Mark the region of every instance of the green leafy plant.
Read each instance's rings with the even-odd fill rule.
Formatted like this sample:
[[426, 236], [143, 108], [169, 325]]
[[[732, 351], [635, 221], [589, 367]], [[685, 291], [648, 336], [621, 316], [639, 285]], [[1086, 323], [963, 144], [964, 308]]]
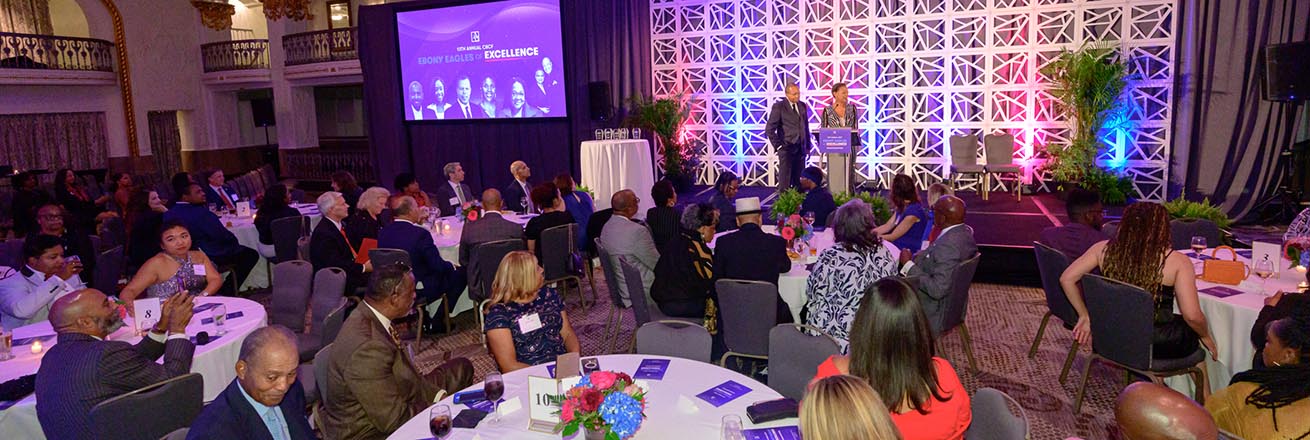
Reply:
[[680, 140], [683, 125], [689, 116], [692, 102], [687, 95], [680, 93], [670, 97], [654, 99], [639, 94], [629, 98], [630, 107], [623, 125], [650, 131], [655, 136], [658, 151], [662, 160], [662, 170], [665, 176], [671, 178], [689, 178], [694, 175], [699, 165], [699, 152], [703, 145], [699, 140]]
[[1097, 168], [1095, 161], [1100, 145], [1098, 135], [1108, 118], [1114, 115], [1117, 108], [1123, 107], [1123, 93], [1127, 85], [1128, 67], [1124, 58], [1116, 48], [1104, 43], [1083, 46], [1075, 51], [1064, 51], [1049, 64], [1041, 69], [1042, 74], [1051, 79], [1050, 93], [1059, 102], [1053, 103], [1071, 126], [1072, 134], [1069, 145], [1050, 145], [1046, 147], [1049, 158], [1043, 168], [1056, 181], [1080, 182]]
[[596, 200], [596, 196], [594, 192], [589, 187], [580, 185], [575, 188], [576, 191], [586, 192], [592, 200]]
[[770, 210], [772, 216], [775, 220], [785, 218], [793, 214], [797, 214], [802, 203], [806, 197], [795, 188], [789, 188], [779, 194], [774, 201]]
[[1178, 198], [1167, 202], [1164, 205], [1172, 219], [1203, 219], [1212, 221], [1221, 228], [1226, 229], [1234, 222], [1218, 206], [1211, 204], [1207, 197], [1200, 202], [1194, 202], [1182, 198]]
[[869, 205], [879, 225], [886, 222], [893, 215], [893, 209], [891, 203], [886, 198], [874, 195], [868, 192], [857, 192], [853, 195], [844, 191], [834, 194], [834, 202], [839, 207], [845, 204], [853, 198], [857, 198]]
[[1107, 171], [1098, 167], [1094, 167], [1086, 171], [1080, 185], [1088, 190], [1095, 191], [1099, 194], [1102, 202], [1107, 205], [1121, 206], [1127, 203], [1127, 198], [1135, 192], [1131, 180], [1124, 176]]

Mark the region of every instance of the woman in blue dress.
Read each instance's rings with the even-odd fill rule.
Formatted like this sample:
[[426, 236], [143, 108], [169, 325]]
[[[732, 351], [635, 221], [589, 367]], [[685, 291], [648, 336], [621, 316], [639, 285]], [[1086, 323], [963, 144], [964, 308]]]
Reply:
[[896, 213], [885, 223], [873, 231], [879, 235], [881, 239], [890, 241], [900, 249], [916, 253], [920, 250], [925, 230], [929, 225], [926, 219], [927, 213], [919, 197], [918, 191], [912, 178], [904, 174], [897, 174], [894, 179], [892, 185], [891, 197]]

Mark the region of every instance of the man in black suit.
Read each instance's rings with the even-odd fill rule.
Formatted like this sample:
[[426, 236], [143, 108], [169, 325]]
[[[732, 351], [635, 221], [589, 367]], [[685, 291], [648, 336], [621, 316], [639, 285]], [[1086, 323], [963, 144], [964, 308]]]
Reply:
[[199, 184], [190, 183], [185, 188], [179, 201], [163, 215], [164, 222], [177, 221], [186, 225], [192, 237], [193, 248], [199, 248], [217, 265], [234, 265], [236, 278], [229, 278], [228, 282], [235, 282], [238, 287], [242, 286], [260, 258], [258, 251], [241, 245], [235, 235], [223, 225], [221, 221], [204, 206], [205, 197]]
[[342, 269], [347, 275], [346, 295], [352, 295], [357, 288], [365, 286], [367, 282], [367, 273], [372, 269], [371, 262], [360, 264], [356, 262], [356, 250], [351, 247], [344, 230], [342, 222], [347, 215], [348, 208], [343, 195], [337, 192], [328, 192], [323, 194], [316, 200], [323, 218], [313, 230], [310, 240], [310, 260], [315, 272], [323, 268], [332, 267]]
[[297, 378], [299, 355], [296, 336], [287, 328], [275, 325], [258, 329], [246, 336], [241, 345], [235, 368], [237, 377], [214, 401], [207, 405], [191, 426], [187, 436], [187, 440], [224, 440], [229, 439], [288, 440], [315, 439], [313, 431], [306, 416], [304, 390]]
[[470, 103], [471, 94], [471, 80], [466, 76], [461, 76], [458, 81], [456, 90], [457, 96], [457, 101], [445, 110], [444, 119], [472, 119], [478, 117], [476, 112], [482, 111], [474, 106]]
[[495, 189], [486, 189], [482, 195], [482, 202], [484, 210], [483, 216], [475, 221], [466, 223], [461, 233], [460, 241], [459, 262], [462, 267], [468, 267], [472, 249], [482, 243], [508, 239], [524, 239], [524, 226], [504, 219], [500, 211], [504, 205], [499, 191]]
[[511, 211], [518, 213], [532, 213], [536, 211], [529, 197], [532, 187], [528, 180], [531, 175], [531, 171], [527, 164], [523, 161], [514, 161], [511, 165], [510, 170], [514, 180], [502, 192], [505, 203], [505, 209]]
[[[134, 346], [122, 341], [105, 341], [109, 335], [124, 325], [118, 304], [98, 290], [84, 289], [59, 298], [51, 307], [50, 322], [57, 334], [58, 342], [44, 355], [35, 380], [35, 390], [37, 415], [46, 437], [53, 439], [73, 439], [94, 438], [91, 428], [90, 411], [96, 405], [106, 400], [189, 372], [195, 347], [185, 332], [192, 316], [193, 299], [191, 295], [182, 292], [162, 302], [160, 319], [147, 336]], [[164, 358], [163, 365], [155, 362], [162, 354]]]
[[770, 142], [774, 147], [779, 160], [777, 179], [779, 192], [798, 185], [801, 171], [804, 166], [806, 157], [812, 143], [808, 127], [810, 109], [805, 103], [800, 101], [799, 87], [793, 83], [787, 85], [785, 89], [786, 99], [773, 104], [766, 126], [766, 133]]
[[450, 216], [455, 214], [456, 210], [464, 204], [473, 201], [474, 194], [469, 186], [464, 183], [465, 177], [465, 172], [460, 162], [451, 162], [444, 166], [443, 171], [448, 179], [448, 185], [440, 186], [436, 189], [436, 198], [433, 202], [439, 207], [441, 216]]
[[[714, 279], [736, 279], [766, 282], [777, 285], [780, 274], [788, 272], [792, 266], [786, 250], [786, 240], [779, 236], [763, 232], [760, 225], [762, 220], [759, 197], [736, 199], [736, 221], [740, 228], [736, 231], [719, 237], [714, 244]], [[790, 323], [794, 320], [787, 305], [779, 296], [777, 310], [777, 323]]]
[[417, 225], [423, 222], [423, 214], [412, 197], [404, 196], [397, 199], [393, 208], [394, 220], [379, 231], [378, 248], [392, 248], [404, 250], [409, 254], [415, 279], [417, 283], [417, 296], [429, 303], [449, 296], [452, 301], [463, 291], [467, 283], [463, 269], [457, 269], [450, 263], [442, 259], [429, 231]]
[[236, 192], [226, 185], [224, 172], [220, 169], [216, 168], [211, 168], [202, 172], [201, 176], [205, 182], [203, 186], [205, 198], [205, 203], [235, 211], [235, 203], [238, 198]]

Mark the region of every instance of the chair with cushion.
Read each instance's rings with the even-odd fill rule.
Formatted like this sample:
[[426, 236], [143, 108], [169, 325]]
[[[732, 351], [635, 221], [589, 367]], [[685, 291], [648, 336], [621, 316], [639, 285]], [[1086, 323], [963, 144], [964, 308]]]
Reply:
[[303, 215], [277, 219], [271, 222], [270, 229], [272, 235], [275, 254], [272, 263], [279, 263], [301, 258], [299, 255], [298, 242], [300, 238], [308, 236], [308, 217]]
[[185, 440], [189, 432], [189, 428], [180, 428], [168, 434], [161, 438], [161, 440]]
[[1192, 353], [1182, 358], [1170, 359], [1157, 358], [1153, 355], [1152, 342], [1154, 331], [1154, 300], [1150, 293], [1138, 287], [1093, 274], [1086, 274], [1081, 280], [1084, 299], [1091, 323], [1092, 355], [1084, 367], [1083, 377], [1075, 399], [1074, 412], [1079, 413], [1092, 364], [1098, 360], [1147, 377], [1155, 383], [1163, 384], [1163, 378], [1190, 373], [1195, 385], [1194, 400], [1203, 404], [1208, 387], [1204, 370], [1205, 350], [1200, 346]]
[[630, 343], [629, 352], [635, 347], [635, 330], [648, 322], [665, 320], [686, 322], [690, 324], [704, 326], [703, 318], [695, 318], [673, 317], [665, 315], [654, 304], [645, 288], [636, 262], [625, 256], [619, 256], [619, 269], [624, 275], [624, 283], [630, 299], [635, 320], [634, 337]]
[[605, 354], [610, 352], [612, 341], [617, 337], [622, 325], [622, 316], [624, 307], [619, 283], [617, 281], [617, 271], [606, 248], [600, 244], [599, 239], [594, 239], [595, 248], [600, 261], [603, 275], [605, 280], [611, 303], [610, 313], [607, 318], [604, 339], [606, 343]]
[[[1110, 238], [1116, 238], [1120, 223], [1120, 220], [1115, 220], [1104, 223], [1102, 227], [1102, 231]], [[1172, 235], [1171, 237], [1171, 246], [1172, 244]], [[1190, 245], [1190, 237], [1189, 239], [1189, 247]]]
[[269, 308], [269, 323], [273, 325], [283, 325], [295, 333], [303, 333], [305, 328], [305, 315], [312, 292], [313, 280], [313, 271], [312, 266], [309, 262], [301, 260], [291, 260], [274, 265], [272, 274], [271, 287], [271, 304]]
[[323, 324], [331, 313], [345, 303], [344, 294], [346, 282], [346, 273], [339, 268], [330, 267], [321, 269], [314, 274], [313, 287], [310, 299], [310, 310], [311, 322], [309, 331], [298, 335], [302, 362], [308, 361], [323, 344]]
[[101, 230], [99, 236], [101, 241], [100, 246], [96, 249], [105, 249], [117, 246], [126, 246], [127, 235], [124, 223], [120, 217], [114, 216], [109, 216], [102, 221]]
[[345, 298], [341, 305], [331, 311], [323, 321], [322, 324], [323, 329], [322, 334], [321, 346], [325, 347], [333, 342], [339, 333], [343, 325], [346, 315], [357, 306], [357, 300], [350, 298]]
[[[317, 389], [318, 389], [319, 401], [324, 408], [328, 403], [328, 390], [327, 386], [329, 371], [331, 344], [327, 344], [318, 351], [313, 357], [312, 367], [314, 372], [313, 378]], [[326, 426], [319, 420], [314, 420], [316, 426], [323, 430], [324, 438], [332, 438], [326, 431]], [[313, 413], [317, 417], [322, 412], [315, 410]]]
[[958, 179], [963, 175], [973, 175], [979, 177], [978, 192], [986, 199], [987, 189], [985, 178], [986, 172], [984, 165], [979, 164], [977, 159], [978, 141], [976, 136], [951, 135], [949, 139], [949, 144], [951, 149], [950, 184], [953, 190], [958, 190]]
[[1021, 179], [1022, 167], [1013, 163], [1013, 159], [1015, 140], [1013, 134], [985, 134], [984, 139], [986, 180], [990, 181], [994, 175], [1008, 175], [1014, 178], [1014, 191], [1017, 201], [1021, 201]]
[[726, 351], [719, 360], [720, 366], [726, 366], [726, 362], [729, 357], [739, 357], [768, 360], [769, 342], [770, 331], [777, 323], [776, 315], [778, 296], [777, 286], [767, 282], [730, 279], [721, 279], [715, 282], [720, 315], [719, 329], [722, 333]]
[[18, 238], [5, 240], [2, 244], [2, 248], [0, 248], [0, 265], [7, 266], [13, 268], [20, 268], [24, 266], [26, 262], [23, 256], [22, 247], [24, 243], [24, 239], [19, 239]]
[[983, 388], [978, 390], [971, 399], [972, 422], [965, 433], [965, 440], [1024, 440], [1028, 438], [1029, 430], [1029, 424], [1027, 416], [1022, 406], [1010, 396], [1003, 392], [992, 388]]
[[1170, 225], [1172, 249], [1178, 250], [1183, 249], [1190, 249], [1192, 237], [1197, 236], [1205, 237], [1207, 247], [1212, 248], [1222, 245], [1222, 232], [1214, 222], [1204, 219], [1175, 219], [1170, 221]]
[[837, 340], [817, 328], [800, 324], [781, 324], [774, 327], [769, 331], [768, 368], [768, 386], [786, 397], [799, 400], [803, 397], [809, 382], [814, 376], [818, 366], [830, 357], [841, 353]]
[[[1048, 309], [1042, 319], [1028, 354], [1029, 359], [1034, 357], [1041, 342], [1049, 320], [1053, 316], [1060, 320], [1066, 329], [1072, 330], [1077, 321], [1077, 315], [1064, 292], [1059, 280], [1061, 275], [1071, 262], [1070, 257], [1055, 249], [1038, 242], [1033, 242], [1035, 254]], [[1078, 351], [1079, 343], [1074, 339], [1060, 374], [1060, 382], [1064, 383], [1075, 355]]]
[[640, 354], [667, 356], [694, 360], [707, 363], [711, 362], [712, 337], [704, 327], [682, 321], [668, 320], [648, 322], [637, 329], [636, 336], [636, 352]]
[[90, 411], [91, 429], [97, 439], [106, 440], [117, 440], [158, 439], [180, 428], [189, 427], [202, 410], [204, 385], [203, 379], [199, 373], [188, 373], [104, 401], [94, 406]]
[[118, 244], [112, 248], [100, 253], [97, 258], [93, 276], [95, 286], [106, 295], [111, 296], [117, 295], [119, 291], [119, 282], [125, 272], [127, 264], [123, 246]]
[[958, 327], [964, 350], [971, 369], [977, 371], [977, 366], [971, 346], [971, 341], [965, 321], [967, 313], [970, 286], [976, 271], [981, 255], [977, 253], [975, 256], [963, 262], [952, 271], [951, 280], [951, 293], [944, 299], [945, 305], [941, 318], [940, 330], [936, 336], [938, 341], [946, 334]]
[[549, 228], [544, 230], [537, 246], [541, 247], [542, 259], [541, 263], [544, 270], [544, 277], [547, 284], [563, 282], [566, 288], [569, 281], [575, 282], [578, 289], [579, 304], [585, 308], [587, 304], [581, 288], [581, 277], [585, 276], [590, 284], [594, 300], [596, 296], [595, 284], [590, 272], [586, 270], [581, 260], [581, 254], [577, 248], [578, 225], [574, 223]]
[[[507, 239], [477, 244], [470, 252], [469, 265], [467, 273], [469, 298], [475, 303], [481, 303], [490, 299], [492, 294], [491, 288], [499, 265], [506, 255], [515, 251], [526, 250], [526, 244], [520, 239]], [[480, 333], [485, 326], [484, 317], [482, 313], [477, 313]], [[449, 309], [447, 304], [443, 305], [448, 317]]]

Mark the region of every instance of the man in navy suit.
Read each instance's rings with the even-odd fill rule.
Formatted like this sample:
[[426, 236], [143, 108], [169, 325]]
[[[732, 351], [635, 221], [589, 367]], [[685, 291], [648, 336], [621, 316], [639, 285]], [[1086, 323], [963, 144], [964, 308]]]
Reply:
[[190, 183], [178, 202], [163, 215], [164, 222], [178, 222], [186, 226], [192, 236], [193, 247], [202, 250], [217, 266], [234, 265], [236, 273], [236, 286], [241, 286], [261, 257], [256, 250], [241, 245], [233, 233], [224, 227], [221, 221], [204, 206], [205, 196], [199, 184]]
[[436, 199], [432, 201], [440, 210], [441, 216], [451, 216], [465, 203], [475, 201], [475, 195], [465, 182], [465, 172], [460, 162], [449, 162], [442, 169], [448, 180], [448, 185], [440, 186], [436, 189]]
[[357, 263], [356, 251], [348, 241], [342, 222], [346, 217], [349, 206], [341, 193], [329, 191], [323, 194], [316, 201], [323, 218], [311, 233], [309, 258], [315, 272], [324, 268], [338, 268], [345, 272], [347, 279], [345, 293], [352, 296], [358, 288], [367, 285], [367, 273], [372, 270], [371, 262]]
[[380, 229], [378, 237], [378, 247], [404, 250], [409, 254], [413, 272], [417, 282], [417, 296], [428, 302], [432, 302], [444, 298], [449, 295], [452, 302], [465, 289], [467, 282], [464, 271], [456, 268], [450, 263], [442, 259], [429, 231], [419, 225], [424, 221], [423, 214], [412, 197], [404, 196], [397, 199], [393, 207], [394, 221]]
[[791, 83], [785, 87], [786, 99], [779, 101], [772, 106], [766, 125], [766, 133], [779, 159], [779, 165], [777, 179], [779, 192], [798, 185], [801, 171], [804, 167], [806, 156], [811, 146], [812, 142], [808, 127], [810, 109], [805, 103], [800, 101], [800, 92], [797, 84]]
[[522, 214], [535, 212], [535, 208], [532, 204], [530, 197], [532, 186], [527, 180], [531, 175], [531, 171], [527, 164], [523, 161], [514, 161], [511, 165], [510, 170], [514, 180], [502, 191], [505, 209], [511, 211]]
[[[780, 236], [767, 233], [761, 229], [762, 218], [759, 197], [736, 199], [735, 205], [738, 230], [720, 237], [716, 240], [713, 265], [715, 279], [736, 279], [767, 282], [777, 286], [780, 274], [788, 272], [792, 266], [786, 250], [786, 240]], [[792, 323], [793, 318], [786, 303], [779, 296], [777, 311], [778, 323]]]
[[206, 407], [193, 423], [186, 439], [215, 439], [295, 440], [315, 438], [306, 415], [304, 390], [297, 378], [299, 359], [296, 336], [285, 327], [275, 325], [258, 329], [246, 336], [241, 345], [238, 360], [235, 366], [237, 377], [217, 398]]
[[201, 176], [205, 182], [203, 189], [205, 197], [205, 203], [218, 206], [225, 209], [235, 210], [235, 203], [238, 198], [236, 192], [226, 185], [224, 172], [220, 169], [216, 168], [210, 168], [202, 172]]

